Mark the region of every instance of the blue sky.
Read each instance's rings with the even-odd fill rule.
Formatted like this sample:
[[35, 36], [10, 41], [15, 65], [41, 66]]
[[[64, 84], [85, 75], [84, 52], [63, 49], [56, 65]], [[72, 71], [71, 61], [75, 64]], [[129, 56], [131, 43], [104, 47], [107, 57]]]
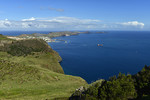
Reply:
[[150, 30], [150, 19], [149, 21], [150, 15], [150, 1], [148, 0], [1, 0], [0, 3], [0, 30]]

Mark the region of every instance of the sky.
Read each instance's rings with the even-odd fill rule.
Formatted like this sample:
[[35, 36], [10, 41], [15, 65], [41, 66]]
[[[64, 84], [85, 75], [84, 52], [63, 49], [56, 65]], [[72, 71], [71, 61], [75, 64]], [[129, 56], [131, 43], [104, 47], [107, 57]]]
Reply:
[[55, 31], [66, 30], [64, 31], [71, 30], [121, 30], [150, 31], [150, 0], [0, 0], [0, 30], [40, 30], [47, 31], [51, 30]]

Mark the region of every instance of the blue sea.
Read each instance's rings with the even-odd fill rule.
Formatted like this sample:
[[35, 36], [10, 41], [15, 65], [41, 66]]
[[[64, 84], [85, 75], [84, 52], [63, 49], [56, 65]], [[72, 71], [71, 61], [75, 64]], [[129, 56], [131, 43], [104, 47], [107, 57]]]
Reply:
[[[63, 60], [61, 64], [66, 74], [72, 75], [79, 76], [83, 78], [89, 83], [99, 79], [109, 79], [110, 76], [116, 75], [120, 72], [127, 74], [129, 73], [131, 74], [135, 74], [139, 71], [146, 65], [150, 65], [150, 32], [144, 31], [108, 31], [108, 32], [104, 34], [100, 34], [93, 31], [91, 34], [81, 34], [73, 36], [58, 37], [54, 39], [56, 39], [65, 40], [66, 42], [62, 41], [51, 43], [49, 43], [50, 46], [59, 53]], [[11, 34], [17, 35], [25, 33], [27, 34], [36, 33], [34, 32], [17, 32], [19, 33], [12, 32]], [[103, 47], [97, 46], [97, 44], [100, 44], [103, 43]], [[10, 35], [9, 31], [8, 33], [2, 32], [6, 35]], [[37, 32], [40, 33], [49, 33], [47, 32]]]

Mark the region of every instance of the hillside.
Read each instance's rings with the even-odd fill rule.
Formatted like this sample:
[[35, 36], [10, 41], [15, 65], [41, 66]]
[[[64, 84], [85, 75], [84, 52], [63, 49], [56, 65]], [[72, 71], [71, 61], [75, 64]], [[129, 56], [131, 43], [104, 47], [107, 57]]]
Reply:
[[0, 41], [3, 40], [13, 40], [11, 39], [10, 39], [5, 36], [1, 34], [0, 35]]
[[[57, 98], [67, 98], [72, 94], [75, 89], [82, 85], [86, 85], [86, 82], [82, 78], [69, 75], [65, 75], [63, 70], [59, 63], [62, 60], [58, 53], [51, 49], [51, 48], [45, 41], [38, 39], [33, 39], [16, 41], [5, 38], [6, 39], [0, 40], [2, 45], [0, 45], [0, 99], [4, 100], [8, 99], [12, 99], [17, 100], [15, 99], [23, 100], [27, 100], [25, 99], [32, 100], [43, 100], [47, 99], [49, 100]], [[1, 42], [3, 41], [8, 41], [6, 42]]]

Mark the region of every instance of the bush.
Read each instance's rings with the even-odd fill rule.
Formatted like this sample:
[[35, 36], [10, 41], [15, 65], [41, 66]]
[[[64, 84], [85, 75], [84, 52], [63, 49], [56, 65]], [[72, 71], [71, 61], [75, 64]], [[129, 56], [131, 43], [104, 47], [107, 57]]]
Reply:
[[86, 97], [91, 97], [89, 96], [93, 97], [98, 98], [98, 93], [99, 91], [98, 90], [100, 86], [101, 86], [104, 81], [105, 80], [99, 80], [91, 84], [87, 90], [84, 92], [89, 95]]
[[[104, 81], [104, 80], [93, 83], [92, 84], [92, 85], [87, 88], [83, 93], [82, 91], [82, 95], [78, 96], [78, 99], [84, 100], [124, 100], [137, 98], [135, 97], [137, 96], [134, 84], [134, 80], [133, 80], [131, 75], [127, 75], [127, 76], [124, 74], [119, 73], [118, 78], [116, 78], [116, 76], [111, 77], [109, 81]], [[71, 99], [69, 100], [73, 100], [75, 99]], [[79, 98], [80, 96], [80, 99]]]
[[131, 76], [131, 75], [124, 76], [126, 75], [124, 74], [119, 73], [118, 78], [116, 79], [110, 80], [112, 81], [107, 81], [104, 83], [103, 84], [99, 89], [99, 98], [102, 100], [123, 100], [132, 99], [136, 97], [136, 91], [134, 86], [134, 82]]

